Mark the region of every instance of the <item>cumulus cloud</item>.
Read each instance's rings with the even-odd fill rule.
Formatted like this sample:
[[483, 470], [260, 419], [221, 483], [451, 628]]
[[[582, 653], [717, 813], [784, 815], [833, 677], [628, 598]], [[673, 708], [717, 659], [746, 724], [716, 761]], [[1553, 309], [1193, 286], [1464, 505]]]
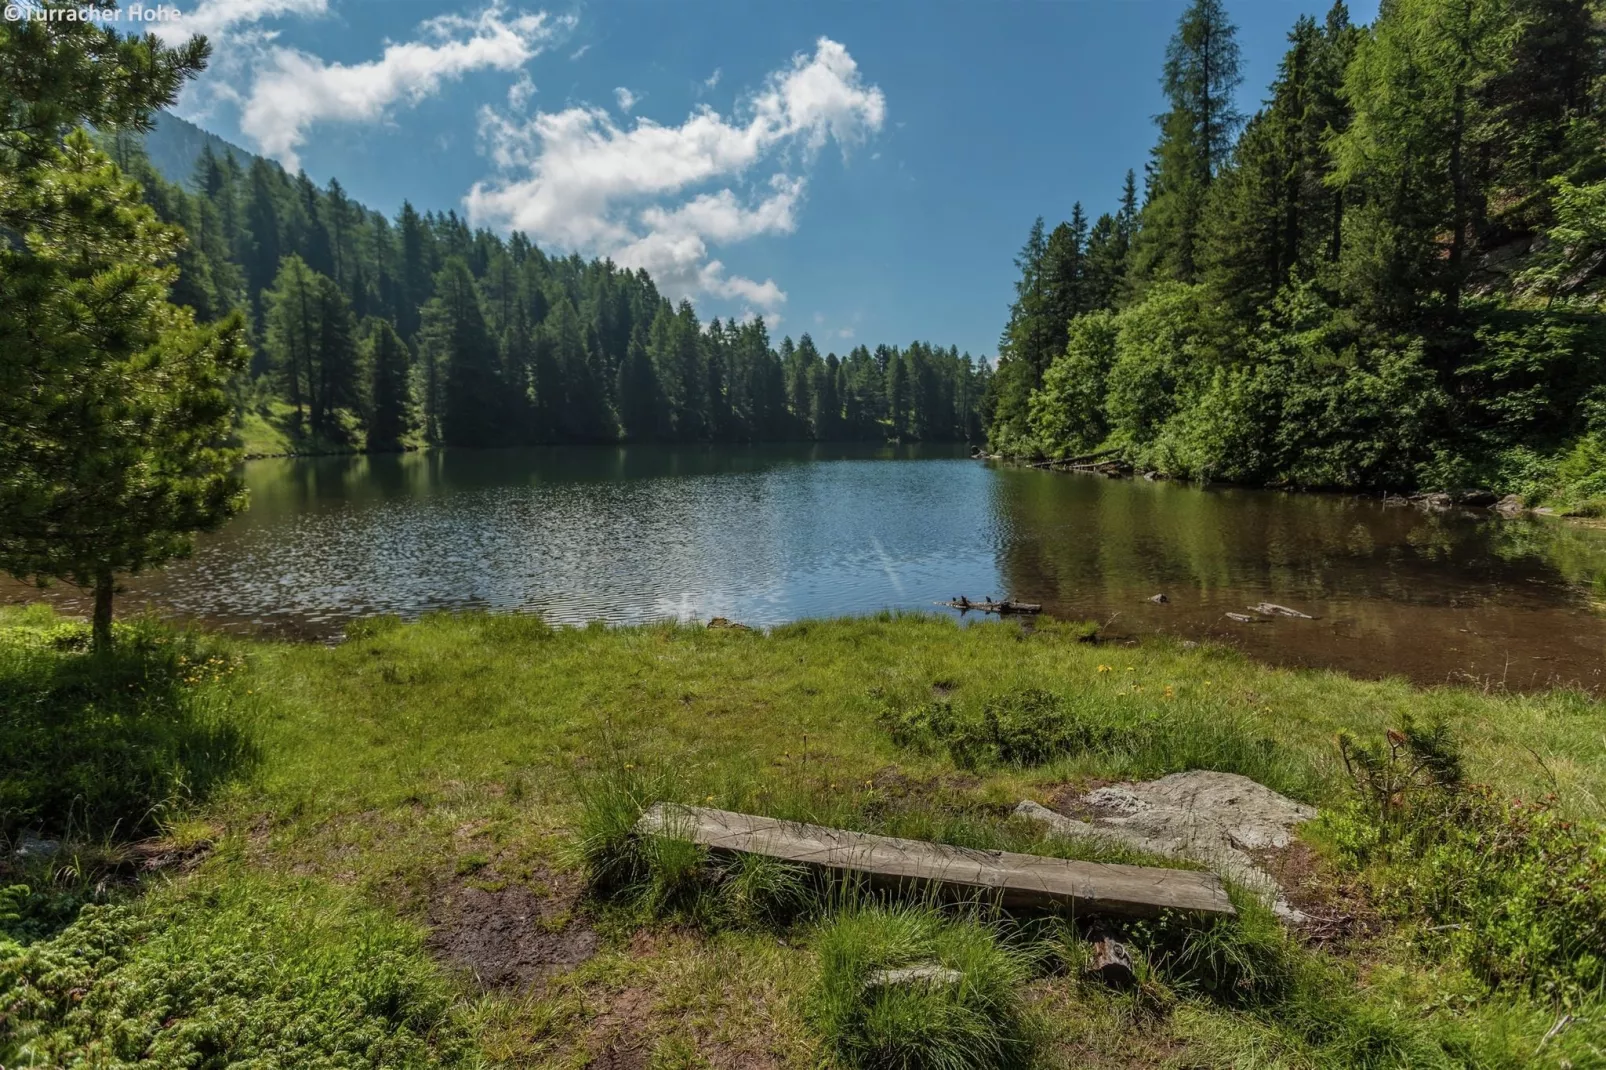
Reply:
[[286, 16], [309, 17], [321, 16], [327, 12], [328, 0], [203, 0], [192, 7], [180, 8], [180, 18], [150, 23], [149, 29], [169, 44], [180, 42], [195, 34], [203, 34], [213, 39], [221, 38], [235, 28]]
[[445, 15], [421, 23], [417, 40], [388, 44], [379, 59], [359, 64], [330, 63], [303, 51], [281, 47], [266, 48], [243, 105], [240, 127], [266, 155], [274, 156], [292, 170], [299, 165], [296, 151], [313, 123], [336, 121], [374, 122], [386, 118], [395, 106], [415, 103], [437, 92], [443, 83], [480, 69], [516, 70], [538, 53], [569, 21], [551, 18], [545, 13], [514, 13], [495, 3], [475, 15]]
[[620, 110], [627, 113], [631, 111], [640, 98], [629, 89], [623, 86], [615, 88], [614, 93], [616, 101]]
[[[640, 116], [626, 127], [601, 108], [577, 106], [524, 118], [482, 109], [480, 135], [498, 174], [473, 186], [464, 201], [471, 220], [480, 224], [523, 230], [539, 241], [610, 256], [626, 268], [646, 268], [670, 297], [705, 295], [746, 302], [773, 314], [786, 297], [774, 280], [757, 281], [729, 273], [709, 247], [794, 230], [806, 180], [786, 171], [807, 164], [830, 139], [847, 149], [880, 129], [886, 119], [883, 91], [866, 83], [844, 45], [822, 37], [811, 54], [801, 53], [739, 103], [730, 117], [703, 106], [673, 127]], [[766, 180], [751, 181], [750, 172], [770, 162], [777, 168]], [[745, 194], [727, 184], [741, 180]]]

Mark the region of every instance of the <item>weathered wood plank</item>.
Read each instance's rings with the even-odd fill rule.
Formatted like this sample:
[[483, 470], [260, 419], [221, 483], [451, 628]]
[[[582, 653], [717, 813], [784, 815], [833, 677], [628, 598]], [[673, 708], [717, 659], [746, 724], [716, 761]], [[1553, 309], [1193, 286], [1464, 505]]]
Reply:
[[1009, 852], [974, 850], [933, 843], [859, 833], [708, 808], [657, 803], [642, 815], [637, 827], [642, 833], [684, 839], [721, 851], [755, 854], [830, 869], [862, 873], [884, 882], [925, 885], [999, 902], [1001, 906], [1019, 908], [1071, 907], [1078, 914], [1105, 914], [1145, 917], [1169, 910], [1187, 914], [1230, 915], [1236, 913], [1218, 876], [1205, 872], [1075, 861]]

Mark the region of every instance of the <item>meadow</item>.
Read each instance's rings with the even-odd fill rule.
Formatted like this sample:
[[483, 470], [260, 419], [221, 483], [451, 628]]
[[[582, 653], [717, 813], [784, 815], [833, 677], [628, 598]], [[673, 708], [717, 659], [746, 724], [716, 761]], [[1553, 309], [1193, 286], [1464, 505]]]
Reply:
[[[35, 605], [0, 616], [0, 833], [15, 847], [0, 886], [0, 1065], [342, 1066], [739, 1067], [890, 1066], [1589, 1066], [1605, 1062], [1606, 892], [1601, 891], [1606, 744], [1599, 703], [1575, 693], [1504, 694], [1266, 668], [1223, 649], [1166, 641], [1104, 643], [1090, 626], [891, 616], [800, 622], [766, 632], [685, 625], [553, 628], [530, 616], [463, 614], [363, 621], [338, 645], [294, 644], [179, 631], [150, 620], [121, 625], [113, 652], [89, 653], [86, 628]], [[1121, 861], [1153, 861], [1054, 840], [1008, 815], [1022, 798], [1053, 805], [1092, 785], [1189, 769], [1237, 772], [1322, 809], [1294, 857], [1300, 902], [1322, 925], [1292, 932], [1242, 893], [1239, 918], [1202, 930], [1172, 918], [1129, 928], [1140, 982], [1120, 992], [1084, 976], [1085, 947], [1075, 922], [887, 897], [628, 835], [640, 806], [664, 798], [964, 845]], [[964, 985], [866, 995], [868, 970], [931, 960], [961, 970]]]

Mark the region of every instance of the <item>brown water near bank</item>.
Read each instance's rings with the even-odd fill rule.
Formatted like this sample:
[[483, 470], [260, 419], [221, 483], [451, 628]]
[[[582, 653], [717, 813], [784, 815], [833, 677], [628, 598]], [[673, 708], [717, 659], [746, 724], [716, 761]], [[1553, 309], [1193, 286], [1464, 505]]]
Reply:
[[[1232, 645], [1261, 660], [1285, 666], [1332, 668], [1367, 677], [1402, 675], [1422, 684], [1460, 684], [1516, 691], [1570, 685], [1598, 693], [1606, 683], [1606, 626], [1598, 577], [1606, 576], [1606, 532], [1540, 516], [1505, 519], [1483, 509], [1436, 513], [1362, 497], [1170, 486], [1084, 474], [1000, 471], [999, 507], [1012, 518], [1003, 567], [1012, 592], [1043, 601], [1046, 613], [1107, 621], [1106, 634], [1128, 636], [1162, 633]], [[1307, 620], [1253, 613], [1251, 607], [1268, 600], [1314, 616]], [[1163, 605], [1148, 599], [1165, 593]]]
[[[536, 612], [555, 622], [730, 619], [756, 625], [890, 609], [948, 613], [932, 604], [962, 594], [1041, 602], [1052, 615], [1107, 622], [1106, 634], [1130, 638], [1158, 633], [1229, 643], [1269, 663], [1495, 688], [1606, 687], [1606, 532], [1549, 518], [1502, 519], [1487, 511], [1434, 514], [1363, 498], [1185, 486], [995, 466], [966, 459], [962, 448], [814, 446], [737, 449], [602, 448], [465, 451], [253, 461], [245, 469], [253, 505], [225, 529], [200, 540], [195, 557], [130, 581], [119, 611], [146, 608], [220, 628], [312, 639], [338, 638], [348, 621], [374, 614], [471, 607]], [[1264, 601], [1290, 606], [1317, 619], [1272, 618], [1244, 624], [1226, 617]], [[87, 613], [88, 601], [70, 587], [47, 595], [67, 612]], [[0, 600], [39, 598], [32, 588], [7, 583]]]

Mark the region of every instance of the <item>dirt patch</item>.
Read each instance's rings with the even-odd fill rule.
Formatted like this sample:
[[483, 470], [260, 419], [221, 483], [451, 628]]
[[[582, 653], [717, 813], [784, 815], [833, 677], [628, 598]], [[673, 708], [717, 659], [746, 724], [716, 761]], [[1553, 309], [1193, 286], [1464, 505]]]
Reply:
[[644, 1070], [649, 1064], [653, 1036], [649, 1024], [655, 999], [652, 991], [645, 988], [628, 988], [608, 996], [606, 1008], [592, 1022], [585, 1045], [591, 1056], [588, 1066], [596, 1070]]
[[1282, 848], [1269, 848], [1248, 852], [1262, 869], [1276, 880], [1289, 904], [1308, 919], [1296, 929], [1297, 934], [1307, 942], [1324, 945], [1341, 944], [1353, 939], [1375, 935], [1382, 930], [1382, 920], [1362, 888], [1337, 870], [1308, 844], [1297, 840]]
[[593, 928], [574, 913], [582, 890], [577, 877], [556, 877], [530, 884], [512, 883], [501, 885], [492, 871], [482, 870], [472, 878], [455, 880], [431, 902], [429, 917], [432, 929], [428, 944], [437, 956], [470, 972], [480, 984], [490, 988], [523, 988], [589, 959], [596, 951], [601, 940]]

